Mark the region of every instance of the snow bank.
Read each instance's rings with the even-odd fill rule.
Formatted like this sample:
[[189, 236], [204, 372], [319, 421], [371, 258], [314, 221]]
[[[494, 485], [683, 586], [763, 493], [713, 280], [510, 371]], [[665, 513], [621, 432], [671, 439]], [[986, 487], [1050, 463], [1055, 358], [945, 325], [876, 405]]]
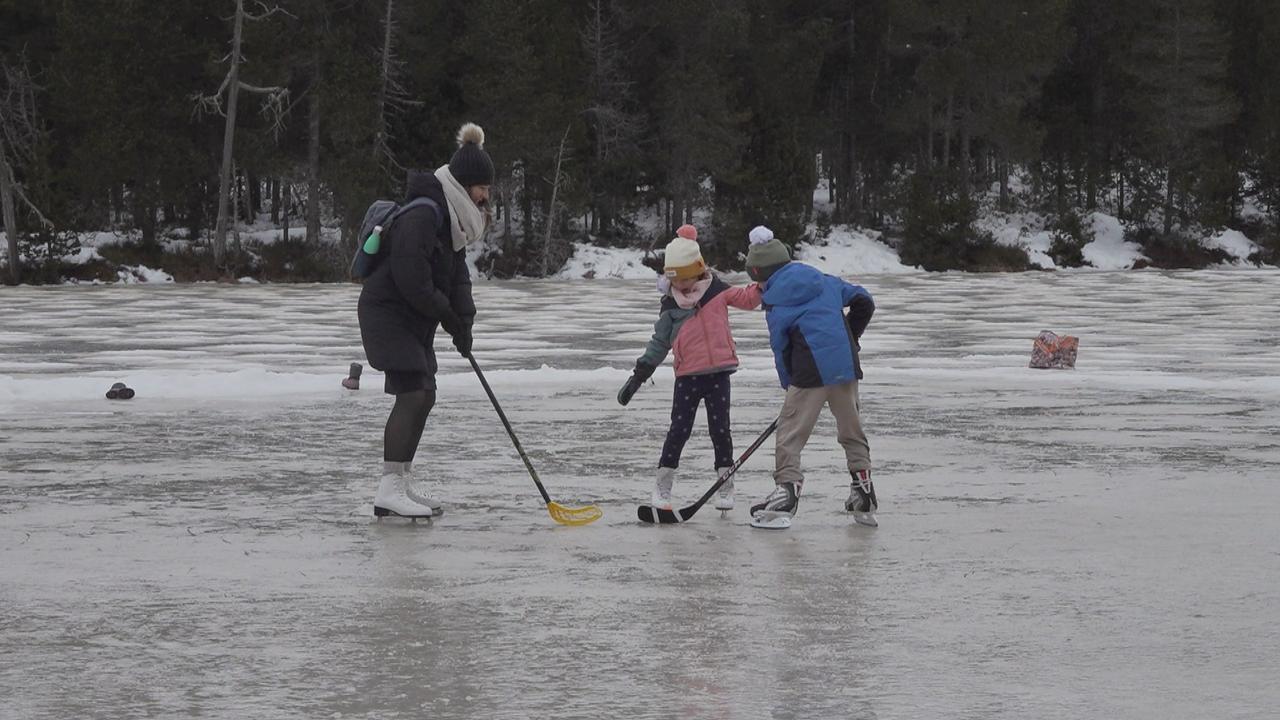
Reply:
[[[821, 244], [800, 243], [795, 250], [795, 259], [815, 266], [829, 274], [848, 277], [869, 274], [885, 274], [919, 272], [919, 268], [904, 265], [894, 249], [878, 241], [879, 233], [875, 231], [859, 229], [848, 226], [835, 226]], [[811, 225], [810, 232], [815, 231]]]
[[194, 372], [157, 369], [153, 367], [132, 371], [97, 372], [85, 375], [20, 377], [0, 375], [0, 405], [7, 406], [21, 402], [25, 404], [64, 401], [81, 401], [101, 398], [114, 381], [123, 381], [138, 392], [137, 398], [128, 402], [138, 402], [156, 398], [173, 399], [239, 398], [244, 399], [316, 392], [340, 387], [334, 374], [281, 373], [258, 369], [246, 369], [229, 372]]
[[638, 249], [626, 248], [596, 247], [582, 243], [574, 243], [574, 252], [564, 267], [554, 276], [558, 279], [610, 278], [627, 279], [651, 279], [656, 275], [654, 270], [642, 264], [644, 252]]
[[1030, 212], [1013, 213], [993, 212], [980, 217], [976, 224], [977, 229], [990, 233], [998, 245], [1020, 248], [1026, 252], [1031, 263], [1043, 269], [1057, 269], [1057, 265], [1049, 254], [1053, 239], [1052, 233], [1045, 229], [1046, 219], [1038, 213]]
[[1206, 248], [1223, 250], [1239, 263], [1247, 261], [1250, 256], [1259, 251], [1259, 247], [1241, 232], [1228, 229], [1205, 238], [1200, 242]]
[[174, 283], [174, 277], [160, 269], [153, 269], [143, 265], [136, 266], [126, 266], [120, 269], [117, 274], [120, 282], [127, 284], [140, 283]]
[[1094, 240], [1083, 247], [1082, 252], [1085, 261], [1096, 268], [1107, 270], [1120, 270], [1132, 268], [1137, 261], [1148, 259], [1142, 254], [1140, 245], [1124, 240], [1124, 228], [1116, 217], [1099, 212], [1093, 212], [1085, 217], [1085, 221], [1092, 230]]
[[[194, 372], [142, 365], [136, 370], [97, 371], [81, 374], [0, 375], [0, 408], [6, 409], [63, 402], [80, 402], [103, 399], [106, 391], [114, 382], [123, 381], [138, 393], [129, 403], [145, 404], [152, 401], [231, 400], [240, 402], [275, 398], [328, 396], [350, 392], [341, 387], [342, 372], [278, 372], [259, 367], [250, 367], [229, 371]], [[544, 363], [537, 369], [486, 369], [486, 378], [494, 388], [520, 388], [522, 392], [537, 392], [534, 387], [550, 391], [579, 387], [601, 387], [619, 384], [627, 378], [626, 369], [603, 367], [588, 370], [555, 368]], [[440, 388], [482, 392], [472, 372], [469, 368], [442, 372], [436, 377]], [[361, 379], [363, 391], [381, 393], [384, 375], [366, 366]]]

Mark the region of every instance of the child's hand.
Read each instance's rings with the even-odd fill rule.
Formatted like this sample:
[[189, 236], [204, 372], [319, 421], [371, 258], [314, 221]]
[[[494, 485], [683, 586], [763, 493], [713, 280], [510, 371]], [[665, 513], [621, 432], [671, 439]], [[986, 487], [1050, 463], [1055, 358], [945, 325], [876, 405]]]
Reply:
[[643, 381], [633, 374], [628, 379], [620, 389], [617, 395], [617, 400], [621, 406], [626, 406], [639, 388], [642, 385]]
[[626, 406], [634, 395], [645, 381], [649, 379], [656, 369], [656, 367], [643, 362], [637, 361], [636, 368], [625, 384], [618, 392], [617, 399], [620, 405]]

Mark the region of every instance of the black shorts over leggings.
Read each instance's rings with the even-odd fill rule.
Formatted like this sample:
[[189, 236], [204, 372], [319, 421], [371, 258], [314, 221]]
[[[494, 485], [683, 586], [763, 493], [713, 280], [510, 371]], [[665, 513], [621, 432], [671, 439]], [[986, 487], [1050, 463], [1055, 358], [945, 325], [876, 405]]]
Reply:
[[384, 376], [384, 393], [395, 395], [403, 393], [424, 390], [436, 390], [434, 374], [412, 371], [385, 371]]

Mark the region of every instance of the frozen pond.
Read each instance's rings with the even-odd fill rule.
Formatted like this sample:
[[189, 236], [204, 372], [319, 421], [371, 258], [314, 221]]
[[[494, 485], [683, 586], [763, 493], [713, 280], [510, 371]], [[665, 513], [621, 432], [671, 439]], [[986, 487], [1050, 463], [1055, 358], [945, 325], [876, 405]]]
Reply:
[[[671, 370], [664, 366], [626, 409], [613, 398], [651, 331], [658, 298], [647, 281], [479, 283], [475, 354], [553, 496], [567, 504], [599, 503], [606, 516], [587, 528], [555, 526], [467, 364], [443, 340], [441, 390], [417, 462], [441, 479], [449, 514], [429, 525], [371, 518], [388, 397], [369, 367], [357, 393], [338, 386], [350, 361], [362, 361], [352, 286], [216, 286], [0, 289], [0, 716], [8, 720], [83, 718], [1135, 718], [1275, 716], [1280, 640], [1280, 339], [1280, 271], [865, 276], [879, 308], [864, 339], [862, 395], [881, 505], [879, 529], [856, 527], [841, 509], [849, 484], [829, 416], [820, 423], [805, 455], [808, 479], [794, 528], [777, 533], [748, 528], [745, 506], [771, 488], [772, 440], [739, 474], [739, 509], [726, 518], [706, 507], [686, 526], [643, 526], [634, 511], [648, 496], [669, 413]], [[744, 449], [782, 404], [761, 313], [734, 313], [742, 369], [733, 380], [735, 445]], [[1032, 339], [1041, 328], [1082, 338], [1076, 371], [1028, 370]], [[711, 446], [701, 423], [686, 450], [675, 493], [687, 505], [713, 482]], [[127, 404], [101, 396], [118, 379], [138, 390]]]

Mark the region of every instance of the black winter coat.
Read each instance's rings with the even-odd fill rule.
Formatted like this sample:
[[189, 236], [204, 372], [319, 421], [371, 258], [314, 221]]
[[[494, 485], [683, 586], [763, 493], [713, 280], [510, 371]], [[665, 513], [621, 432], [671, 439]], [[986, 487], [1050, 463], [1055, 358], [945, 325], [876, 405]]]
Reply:
[[418, 372], [433, 375], [438, 370], [433, 345], [435, 332], [442, 319], [447, 327], [455, 319], [469, 328], [476, 313], [465, 250], [453, 251], [449, 212], [441, 184], [433, 174], [424, 171], [411, 174], [406, 203], [417, 197], [426, 196], [440, 206], [443, 216], [437, 224], [436, 210], [428, 206], [414, 208], [398, 218], [383, 242], [383, 251], [388, 253], [365, 281], [358, 301], [358, 315], [363, 345], [370, 365], [380, 371]]

